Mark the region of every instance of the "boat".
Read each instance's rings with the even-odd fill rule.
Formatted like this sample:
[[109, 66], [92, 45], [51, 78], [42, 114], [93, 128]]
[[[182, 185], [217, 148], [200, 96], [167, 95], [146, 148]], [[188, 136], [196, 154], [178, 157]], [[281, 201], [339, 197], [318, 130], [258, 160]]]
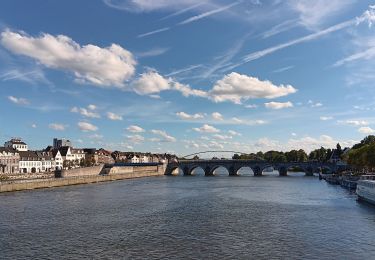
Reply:
[[366, 174], [368, 175], [362, 175], [360, 179], [357, 184], [356, 192], [358, 196], [358, 200], [362, 200], [375, 205], [375, 174], [370, 174], [372, 175]]
[[351, 190], [355, 190], [357, 186], [357, 183], [360, 178], [360, 177], [355, 175], [349, 174], [344, 174], [346, 175], [342, 175], [339, 179], [340, 185], [344, 188]]

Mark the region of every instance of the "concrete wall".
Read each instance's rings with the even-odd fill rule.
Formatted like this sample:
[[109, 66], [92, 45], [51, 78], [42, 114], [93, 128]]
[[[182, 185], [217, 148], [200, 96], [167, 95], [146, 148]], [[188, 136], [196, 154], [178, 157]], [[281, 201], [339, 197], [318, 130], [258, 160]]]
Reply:
[[100, 182], [119, 180], [135, 178], [149, 177], [156, 176], [164, 176], [164, 171], [161, 175], [157, 170], [153, 172], [133, 172], [125, 174], [98, 175], [96, 176], [84, 176], [64, 178], [57, 178], [45, 180], [32, 180], [5, 182], [0, 182], [0, 192], [5, 192], [26, 190], [44, 188], [58, 187], [72, 185], [84, 184]]
[[62, 174], [61, 177], [70, 177], [89, 176], [95, 176], [100, 174], [103, 169], [104, 165], [98, 165], [100, 166], [86, 167], [73, 169], [67, 170], [62, 170]]

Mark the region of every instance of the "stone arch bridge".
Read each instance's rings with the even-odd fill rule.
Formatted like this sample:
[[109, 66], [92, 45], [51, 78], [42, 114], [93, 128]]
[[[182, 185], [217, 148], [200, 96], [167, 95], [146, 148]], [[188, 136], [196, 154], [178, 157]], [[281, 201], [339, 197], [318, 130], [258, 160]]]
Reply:
[[204, 170], [206, 176], [213, 176], [216, 169], [220, 167], [224, 167], [228, 172], [230, 176], [235, 176], [239, 175], [238, 172], [242, 167], [247, 167], [251, 168], [255, 176], [261, 176], [263, 171], [267, 168], [271, 167], [279, 171], [279, 176], [286, 176], [288, 169], [292, 168], [297, 167], [303, 170], [307, 176], [311, 176], [315, 173], [318, 173], [322, 171], [322, 169], [327, 169], [331, 172], [336, 172], [345, 169], [345, 166], [335, 164], [335, 163], [307, 162], [300, 162], [278, 163], [270, 163], [262, 161], [246, 160], [181, 160], [174, 162], [169, 162], [166, 168], [165, 175], [172, 175], [176, 173], [179, 169], [182, 170], [183, 174], [187, 176], [191, 175], [195, 168], [200, 168]]

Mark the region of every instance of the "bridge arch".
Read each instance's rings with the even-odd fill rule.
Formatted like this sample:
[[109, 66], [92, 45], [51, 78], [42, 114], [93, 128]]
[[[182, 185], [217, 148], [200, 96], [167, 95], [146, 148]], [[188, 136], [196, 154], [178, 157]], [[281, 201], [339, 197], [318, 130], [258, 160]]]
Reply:
[[179, 175], [184, 174], [184, 168], [183, 170], [180, 166], [176, 165], [177, 166], [169, 167], [167, 168], [165, 174], [166, 175], [171, 176], [175, 176]]
[[188, 176], [196, 175], [195, 171], [200, 169], [201, 170], [203, 171], [204, 175], [206, 175], [207, 169], [204, 167], [200, 165], [193, 165], [190, 167], [188, 167], [188, 169], [185, 175], [190, 175]]
[[242, 176], [246, 176], [250, 175], [253, 176], [254, 174], [254, 172], [251, 166], [247, 165], [243, 165], [245, 166], [241, 166], [236, 169], [236, 175]]
[[[234, 170], [232, 166], [227, 166], [219, 164], [216, 165], [211, 167], [209, 172], [208, 176], [227, 175], [234, 175]], [[226, 174], [220, 174], [214, 173], [219, 169], [224, 169], [226, 172]]]

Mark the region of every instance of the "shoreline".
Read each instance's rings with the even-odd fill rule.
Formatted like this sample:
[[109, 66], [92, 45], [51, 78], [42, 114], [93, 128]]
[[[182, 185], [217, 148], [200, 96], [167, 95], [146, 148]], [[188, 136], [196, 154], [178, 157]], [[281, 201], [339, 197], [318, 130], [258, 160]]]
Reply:
[[104, 175], [93, 175], [70, 177], [59, 178], [43, 179], [38, 179], [22, 180], [8, 181], [0, 182], [0, 193], [21, 191], [38, 189], [59, 187], [77, 185], [94, 183], [114, 181], [119, 180], [139, 178], [150, 177], [165, 176], [162, 173], [153, 171], [145, 171], [143, 172], [134, 172], [114, 174]]

